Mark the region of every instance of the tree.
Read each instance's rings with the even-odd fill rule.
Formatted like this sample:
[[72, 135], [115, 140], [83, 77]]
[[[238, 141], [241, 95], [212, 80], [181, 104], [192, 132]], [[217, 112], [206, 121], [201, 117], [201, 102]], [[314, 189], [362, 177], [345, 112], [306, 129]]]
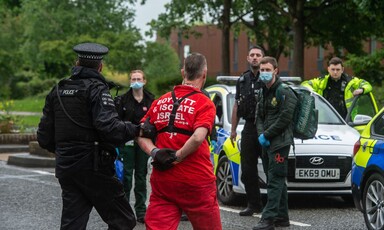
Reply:
[[147, 76], [150, 78], [175, 77], [180, 77], [180, 69], [178, 63], [179, 62], [178, 57], [176, 53], [168, 43], [146, 42], [146, 50], [144, 56], [144, 63], [145, 63], [143, 67]]
[[[138, 33], [137, 29], [132, 28], [130, 23], [133, 19], [133, 11], [124, 5], [126, 1], [122, 0], [111, 0], [107, 1], [99, 0], [90, 1], [76, 0], [53, 0], [47, 1], [32, 0], [23, 2], [22, 13], [22, 19], [25, 26], [24, 38], [26, 38], [21, 48], [25, 58], [25, 64], [24, 68], [39, 72], [49, 78], [53, 76], [60, 77], [66, 73], [65, 69], [69, 63], [72, 63], [69, 58], [69, 53], [80, 37], [89, 39], [83, 41], [94, 41], [99, 39], [102, 33], [112, 32], [116, 35], [125, 34], [129, 32]], [[50, 55], [48, 59], [45, 52], [40, 52], [41, 50], [50, 51], [57, 51], [58, 56]], [[141, 39], [137, 35], [131, 35], [137, 39]], [[122, 50], [127, 47], [118, 47]]]
[[160, 95], [170, 90], [173, 85], [179, 84], [182, 80], [179, 65], [179, 60], [176, 52], [172, 48], [169, 44], [165, 43], [147, 42], [144, 57], [144, 64], [143, 69], [146, 74], [150, 87], [151, 91], [156, 94]]
[[290, 34], [291, 28], [291, 21], [286, 16], [281, 14], [281, 12], [275, 10], [274, 6], [269, 3], [269, 1], [253, 0], [247, 1], [239, 1], [234, 10], [236, 16], [240, 19], [241, 23], [236, 26], [237, 30], [241, 30], [245, 26], [246, 30], [251, 32], [250, 36], [253, 41], [264, 48], [268, 56], [274, 56], [278, 61], [282, 54], [288, 54], [289, 48], [292, 47], [292, 38]]
[[[364, 54], [360, 56], [353, 54], [348, 54], [347, 57], [348, 61], [345, 62], [346, 65], [352, 67], [356, 76], [358, 76], [367, 80], [372, 84], [377, 85], [381, 87], [383, 85], [384, 77], [384, 49], [379, 49], [371, 54]], [[355, 3], [358, 4], [360, 12], [370, 19], [370, 22], [375, 25], [374, 29], [378, 31], [384, 31], [384, 27], [383, 23], [384, 17], [384, 1], [364, 0], [355, 0]], [[384, 45], [384, 38], [379, 36], [373, 36], [371, 37]], [[377, 95], [381, 95], [383, 94], [374, 93]], [[382, 96], [380, 99], [383, 100]]]
[[[277, 0], [272, 0], [268, 2], [282, 15], [286, 15], [291, 22], [293, 37], [293, 75], [299, 76], [303, 76], [304, 56], [304, 47], [309, 46], [320, 45], [326, 48], [331, 44], [335, 50], [335, 54], [339, 56], [342, 49], [346, 49], [350, 53], [354, 53], [358, 55], [362, 55], [362, 41], [373, 35], [382, 36], [383, 32], [381, 19], [384, 11], [375, 8], [376, 17], [372, 17], [372, 15], [368, 15], [362, 7], [365, 4], [360, 1], [354, 0], [287, 0], [283, 1]], [[382, 29], [378, 30], [372, 24], [378, 25]], [[362, 1], [372, 3], [377, 1]]]
[[[292, 50], [293, 64], [293, 75], [304, 76], [304, 52], [305, 46], [322, 46], [327, 49], [331, 44], [334, 49], [335, 54], [340, 56], [340, 50], [344, 49], [351, 53], [362, 55], [362, 41], [373, 35], [382, 36], [384, 30], [382, 21], [384, 12], [382, 1], [366, 0], [362, 1], [356, 0], [271, 0], [267, 1], [259, 0], [252, 0], [242, 1], [238, 0], [208, 1], [189, 1], [173, 0], [167, 7], [167, 12], [151, 23], [153, 29], [157, 29], [161, 36], [166, 37], [170, 34], [172, 28], [176, 28], [191, 31], [191, 26], [202, 21], [204, 13], [210, 16], [209, 22], [214, 23], [222, 29], [223, 37], [223, 61], [223, 71], [229, 71], [229, 42], [229, 31], [234, 28], [238, 31], [245, 30], [238, 22], [242, 22], [254, 35], [255, 40], [266, 49], [268, 54], [278, 58]], [[372, 24], [378, 25], [373, 28]]]
[[145, 50], [144, 44], [140, 43], [142, 39], [141, 35], [137, 29], [133, 29], [129, 31], [127, 30], [119, 33], [113, 32], [105, 32], [101, 33], [99, 42], [107, 45], [110, 50], [109, 54], [106, 57], [106, 62], [113, 70], [121, 72], [128, 72], [134, 69], [142, 69], [144, 57], [143, 50]]
[[[27, 1], [9, 0], [0, 1], [0, 59], [0, 83], [1, 91], [0, 95], [12, 95], [20, 98], [27, 93], [46, 88], [59, 79], [69, 76], [69, 71], [75, 60], [75, 55], [71, 47], [82, 42], [97, 42], [105, 45], [111, 49], [105, 60], [109, 70], [122, 72], [142, 66], [144, 45], [140, 43], [141, 36], [137, 28], [132, 26], [134, 12], [129, 6], [139, 0], [109, 0], [105, 1], [97, 0], [92, 1], [76, 0], [53, 0], [47, 1], [31, 0]], [[20, 87], [33, 86], [33, 89], [20, 91]]]
[[204, 22], [206, 15], [210, 15], [208, 21], [218, 26], [222, 32], [222, 74], [227, 76], [230, 72], [230, 33], [233, 20], [232, 19], [232, 12], [231, 14], [233, 0], [172, 0], [171, 3], [165, 5], [166, 13], [160, 14], [157, 20], [151, 20], [151, 30], [156, 30], [161, 37], [168, 38], [173, 29], [177, 30], [185, 36], [196, 35], [195, 31], [191, 30], [192, 26]]
[[20, 8], [20, 2], [18, 1], [5, 0], [0, 2], [0, 67], [0, 98], [8, 98], [11, 94], [9, 85], [15, 72], [19, 69], [22, 62], [21, 60], [21, 56], [18, 50], [21, 38], [22, 38], [23, 26], [18, 16]]

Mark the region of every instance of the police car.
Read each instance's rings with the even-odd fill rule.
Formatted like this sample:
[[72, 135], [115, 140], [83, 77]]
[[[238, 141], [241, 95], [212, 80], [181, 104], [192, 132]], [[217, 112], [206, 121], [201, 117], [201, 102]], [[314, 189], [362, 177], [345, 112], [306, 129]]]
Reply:
[[363, 213], [366, 225], [368, 229], [384, 229], [384, 109], [382, 109], [368, 124], [361, 134], [360, 139], [356, 142], [354, 150], [354, 158], [352, 168], [352, 192], [355, 205]]
[[[318, 128], [315, 138], [308, 140], [295, 139], [295, 151], [291, 148], [289, 156], [289, 167], [287, 180], [288, 190], [289, 193], [327, 194], [341, 195], [345, 198], [351, 199], [351, 176], [352, 154], [354, 145], [359, 137], [359, 132], [350, 126], [361, 124], [351, 122], [349, 125], [323, 97], [314, 93], [316, 107], [319, 113]], [[245, 194], [244, 186], [241, 180], [240, 151], [239, 147], [240, 145], [241, 137], [237, 136], [237, 141], [233, 147], [230, 140], [231, 120], [231, 116], [233, 105], [235, 102], [235, 86], [227, 84], [218, 84], [207, 87], [206, 89], [210, 94], [212, 100], [216, 107], [216, 124], [218, 137], [216, 146], [211, 153], [211, 159], [213, 163], [216, 177], [218, 196], [219, 200], [225, 204], [234, 204], [237, 200], [239, 194]], [[261, 159], [260, 158], [258, 163], [259, 179], [262, 194], [266, 194], [266, 176], [263, 170]], [[237, 133], [241, 134], [245, 121], [241, 119], [237, 128]], [[220, 80], [227, 80], [237, 81], [236, 77], [217, 79]], [[362, 119], [362, 115], [354, 114], [354, 116]], [[308, 90], [304, 88], [300, 90]]]

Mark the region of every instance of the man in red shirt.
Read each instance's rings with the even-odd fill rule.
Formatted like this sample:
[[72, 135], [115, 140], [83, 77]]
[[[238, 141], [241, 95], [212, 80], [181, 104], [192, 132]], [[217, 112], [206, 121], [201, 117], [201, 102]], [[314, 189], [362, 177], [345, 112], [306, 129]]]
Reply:
[[[215, 107], [211, 100], [201, 92], [206, 80], [207, 70], [206, 58], [198, 53], [193, 53], [186, 58], [181, 72], [183, 79], [182, 85], [175, 86], [172, 92], [168, 92], [152, 103], [151, 107], [142, 121], [143, 123], [149, 116], [149, 122], [155, 126], [157, 131], [156, 145], [148, 138], [138, 137], [138, 142], [142, 149], [156, 159], [164, 152], [158, 151], [167, 148], [172, 149], [176, 160], [166, 169], [160, 169], [154, 166], [151, 178], [151, 186], [152, 190], [145, 219], [146, 228], [152, 230], [177, 229], [179, 224], [182, 211], [186, 213], [194, 229], [222, 230], [220, 214], [216, 193], [215, 177], [213, 173], [213, 168], [210, 158], [209, 146], [207, 140], [207, 135], [212, 131], [215, 114]], [[188, 96], [180, 102], [173, 119], [170, 119], [174, 105], [173, 92], [176, 99]], [[172, 126], [172, 131], [168, 128]]]

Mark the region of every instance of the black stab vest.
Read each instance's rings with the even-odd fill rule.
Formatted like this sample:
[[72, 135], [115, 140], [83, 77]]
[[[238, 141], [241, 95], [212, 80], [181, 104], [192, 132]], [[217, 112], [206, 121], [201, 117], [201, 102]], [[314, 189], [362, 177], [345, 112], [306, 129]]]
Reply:
[[[76, 141], [93, 142], [97, 140], [97, 134], [92, 125], [92, 117], [90, 109], [90, 87], [93, 83], [93, 81], [89, 79], [67, 79], [59, 82], [58, 86], [60, 98], [62, 102], [62, 106], [56, 95], [54, 101], [55, 115], [55, 137], [58, 144], [65, 142]], [[57, 96], [57, 87], [54, 92]], [[69, 115], [75, 122], [74, 122], [67, 116]], [[64, 112], [63, 105], [67, 113]]]

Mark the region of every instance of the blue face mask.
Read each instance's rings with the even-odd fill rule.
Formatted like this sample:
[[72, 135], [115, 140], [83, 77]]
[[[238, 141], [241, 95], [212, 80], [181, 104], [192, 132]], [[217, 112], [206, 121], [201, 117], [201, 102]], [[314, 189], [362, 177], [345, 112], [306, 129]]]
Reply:
[[136, 82], [138, 81], [131, 83], [130, 87], [133, 89], [139, 89], [143, 87], [144, 85], [144, 83], [142, 82]]
[[259, 77], [262, 82], [266, 84], [270, 82], [271, 82], [271, 81], [273, 77], [273, 72], [260, 72], [260, 73]]

